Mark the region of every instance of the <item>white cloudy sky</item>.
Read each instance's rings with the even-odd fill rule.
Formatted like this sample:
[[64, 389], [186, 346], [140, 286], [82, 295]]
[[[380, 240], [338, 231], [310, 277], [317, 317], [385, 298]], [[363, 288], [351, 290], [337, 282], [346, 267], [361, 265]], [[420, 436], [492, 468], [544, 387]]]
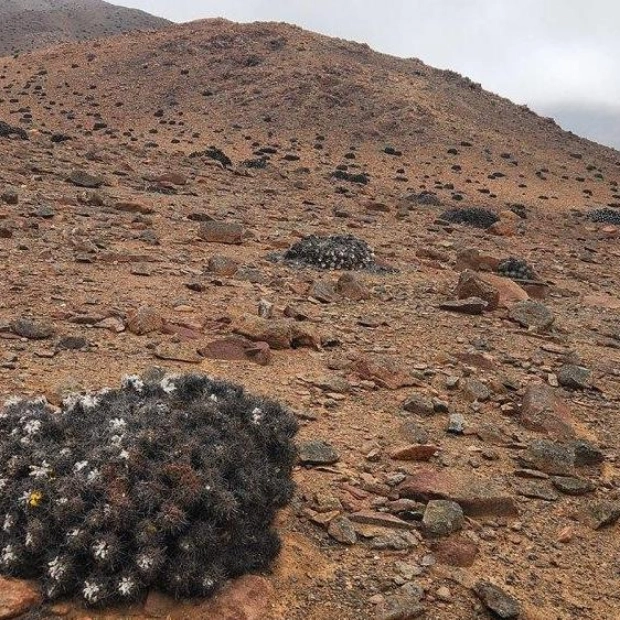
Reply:
[[140, 0], [112, 0], [117, 4], [138, 8], [178, 21], [212, 17], [223, 17], [237, 21], [286, 21], [314, 31], [363, 42], [380, 51], [404, 57], [417, 57], [436, 67], [453, 69], [481, 83], [486, 88], [555, 118], [566, 128], [620, 148], [620, 0], [382, 0]]

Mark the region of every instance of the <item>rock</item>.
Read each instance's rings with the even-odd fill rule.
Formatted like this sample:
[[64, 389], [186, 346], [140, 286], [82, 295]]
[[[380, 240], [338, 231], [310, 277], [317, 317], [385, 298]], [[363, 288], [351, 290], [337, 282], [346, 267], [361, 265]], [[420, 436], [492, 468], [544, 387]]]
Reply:
[[325, 304], [334, 303], [340, 299], [333, 285], [329, 282], [325, 280], [316, 280], [309, 288], [307, 292], [308, 296]]
[[237, 272], [239, 268], [239, 264], [234, 260], [225, 256], [217, 255], [211, 257], [208, 262], [207, 268], [209, 272], [219, 276], [225, 276], [227, 277], [234, 276]]
[[270, 364], [272, 358], [271, 351], [268, 343], [264, 342], [257, 342], [245, 350], [245, 353], [248, 359], [262, 366], [266, 366]]
[[404, 440], [411, 443], [422, 444], [426, 444], [429, 440], [429, 435], [427, 430], [419, 424], [411, 420], [407, 420], [400, 426], [400, 433]]
[[159, 332], [164, 328], [165, 322], [158, 310], [148, 305], [143, 305], [129, 315], [127, 321], [127, 329], [134, 334], [140, 336], [155, 332]]
[[432, 401], [418, 394], [412, 394], [403, 402], [402, 407], [407, 412], [423, 416], [431, 416], [435, 414], [435, 409]]
[[328, 534], [337, 541], [346, 545], [354, 545], [357, 541], [357, 535], [352, 523], [348, 518], [342, 516], [336, 518], [330, 522], [328, 529]]
[[10, 325], [12, 332], [21, 337], [33, 340], [41, 340], [50, 338], [55, 335], [55, 330], [53, 326], [45, 322], [35, 320], [26, 318], [20, 318], [11, 322]]
[[257, 316], [244, 314], [236, 318], [233, 327], [234, 332], [256, 342], [265, 342], [274, 350], [305, 347], [320, 349], [321, 345], [321, 340], [319, 335], [311, 325], [287, 319], [267, 320]]
[[0, 199], [3, 203], [7, 205], [14, 206], [19, 204], [19, 195], [17, 191], [13, 189], [7, 189], [0, 194]]
[[447, 540], [443, 540], [437, 543], [432, 548], [437, 559], [438, 563], [450, 566], [467, 568], [473, 566], [478, 555], [479, 551], [478, 546], [473, 542], [464, 538], [454, 537]]
[[514, 321], [523, 327], [528, 328], [533, 328], [540, 331], [548, 329], [554, 323], [555, 317], [552, 311], [543, 304], [537, 301], [527, 300], [515, 304], [510, 308], [509, 315], [510, 319]]
[[501, 220], [491, 225], [486, 231], [496, 236], [507, 237], [511, 237], [515, 235], [517, 231], [516, 226], [514, 222], [503, 220]]
[[435, 499], [443, 499], [450, 500], [459, 504], [467, 516], [517, 516], [518, 512], [515, 500], [511, 493], [503, 487], [498, 479], [488, 479], [464, 472], [452, 472], [429, 469], [420, 469], [396, 488], [400, 497], [412, 499], [419, 501], [429, 501]]
[[97, 176], [92, 175], [84, 171], [78, 170], [74, 170], [69, 174], [68, 180], [76, 186], [91, 189], [95, 189], [101, 187], [103, 184], [103, 179]]
[[585, 512], [585, 519], [587, 523], [592, 529], [597, 530], [605, 527], [614, 525], [620, 518], [620, 503], [604, 500], [588, 503]]
[[152, 182], [183, 186], [187, 184], [187, 178], [183, 175], [176, 172], [171, 171], [161, 174], [162, 175], [157, 175], [150, 179]]
[[461, 529], [464, 522], [464, 514], [462, 508], [458, 503], [447, 500], [432, 500], [428, 502], [422, 521], [425, 534], [429, 537], [437, 537], [446, 536]]
[[152, 207], [133, 201], [119, 201], [114, 204], [114, 209], [118, 211], [128, 213], [132, 213], [144, 215], [148, 215], [154, 213], [154, 209]]
[[519, 495], [534, 499], [539, 499], [550, 502], [559, 500], [559, 494], [550, 487], [546, 481], [541, 482], [539, 481], [522, 481], [515, 483], [515, 488]]
[[125, 324], [122, 320], [117, 317], [109, 317], [95, 324], [95, 327], [109, 330], [116, 333], [120, 333], [124, 332], [126, 328]]
[[13, 237], [13, 231], [10, 227], [6, 226], [0, 226], [0, 239], [9, 239]]
[[199, 350], [199, 353], [206, 358], [210, 359], [229, 360], [249, 360], [261, 365], [268, 365], [271, 359], [271, 351], [269, 345], [265, 342], [252, 342], [243, 338], [235, 337], [231, 337], [211, 342]]
[[56, 349], [61, 350], [79, 350], [88, 348], [90, 345], [89, 341], [85, 338], [77, 336], [65, 336], [58, 341], [56, 345]]
[[497, 309], [500, 299], [500, 294], [496, 287], [485, 280], [478, 274], [473, 271], [465, 270], [460, 274], [459, 281], [455, 290], [455, 296], [460, 300], [464, 300], [468, 298], [479, 298], [485, 301], [487, 305], [486, 309], [490, 311]]
[[336, 291], [343, 297], [351, 301], [357, 302], [369, 299], [371, 296], [370, 292], [355, 274], [351, 273], [344, 273], [339, 279], [336, 285]]
[[519, 602], [514, 598], [506, 593], [500, 588], [486, 581], [478, 581], [473, 589], [476, 594], [480, 599], [482, 603], [498, 617], [502, 619], [516, 619], [520, 617], [521, 613], [521, 607]]
[[579, 478], [557, 476], [551, 478], [552, 482], [556, 489], [565, 494], [575, 496], [580, 496], [592, 492], [596, 489], [596, 484], [589, 480]]
[[163, 343], [155, 347], [154, 354], [158, 359], [183, 362], [188, 363], [199, 363], [203, 361], [203, 359], [194, 348], [186, 345], [173, 343]]
[[466, 426], [466, 422], [465, 418], [462, 414], [454, 413], [449, 415], [449, 421], [448, 425], [447, 432], [453, 434], [460, 435], [464, 433]]
[[573, 447], [569, 445], [546, 440], [535, 440], [530, 445], [526, 451], [518, 459], [521, 465], [532, 469], [536, 469], [550, 475], [569, 476], [574, 473], [575, 463], [575, 451]]
[[390, 455], [393, 460], [414, 461], [428, 461], [439, 452], [439, 448], [434, 445], [424, 445], [416, 444], [394, 449]]
[[41, 599], [40, 593], [36, 587], [27, 582], [19, 580], [7, 579], [0, 577], [0, 620], [7, 620], [21, 616], [40, 603]]
[[419, 597], [413, 596], [413, 597], [401, 594], [386, 600], [380, 605], [377, 614], [377, 620], [412, 620], [426, 616], [426, 607], [419, 602]]
[[605, 460], [605, 456], [601, 450], [590, 442], [582, 439], [574, 442], [572, 445], [575, 451], [575, 463], [577, 467], [592, 466], [600, 465]]
[[502, 277], [491, 273], [480, 273], [478, 275], [481, 280], [494, 288], [499, 294], [499, 307], [508, 308], [518, 302], [524, 301], [529, 299], [529, 295], [524, 289], [511, 279]]
[[381, 356], [376, 356], [372, 358], [365, 357], [359, 359], [354, 363], [353, 368], [362, 379], [372, 381], [381, 387], [392, 390], [395, 390], [416, 384], [416, 381], [402, 369], [402, 365], [397, 359]]
[[244, 228], [240, 224], [228, 222], [216, 221], [201, 222], [198, 234], [204, 240], [211, 243], [215, 243], [239, 245], [243, 242], [244, 232]]
[[484, 300], [478, 297], [469, 297], [467, 298], [443, 302], [439, 307], [443, 310], [472, 315], [481, 315], [484, 311], [488, 309], [488, 303]]
[[337, 450], [330, 444], [322, 440], [311, 440], [309, 441], [301, 442], [298, 447], [298, 456], [300, 464], [315, 465], [330, 465], [340, 461], [340, 456]]
[[568, 364], [561, 367], [557, 372], [557, 378], [560, 385], [569, 389], [582, 390], [587, 389], [591, 387], [591, 372], [586, 368], [571, 364]]
[[530, 430], [547, 434], [555, 439], [564, 440], [574, 439], [575, 434], [568, 406], [564, 403], [548, 385], [542, 384], [532, 384], [527, 387], [523, 399], [519, 420], [524, 427]]
[[350, 520], [355, 523], [380, 527], [391, 529], [404, 530], [408, 531], [416, 528], [413, 524], [386, 513], [370, 511], [361, 511], [350, 515]]
[[271, 319], [273, 316], [274, 304], [265, 299], [260, 299], [257, 310], [259, 317], [266, 319]]
[[484, 402], [490, 399], [492, 395], [492, 392], [486, 384], [478, 380], [470, 378], [461, 382], [461, 388], [466, 398], [472, 401]]

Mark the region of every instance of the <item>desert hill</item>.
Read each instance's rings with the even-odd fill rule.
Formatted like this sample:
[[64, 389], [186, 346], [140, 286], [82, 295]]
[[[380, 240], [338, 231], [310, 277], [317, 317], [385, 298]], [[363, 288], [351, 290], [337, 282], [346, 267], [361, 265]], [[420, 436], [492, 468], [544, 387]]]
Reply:
[[[435, 619], [607, 620], [617, 615], [617, 522], [620, 517], [619, 315], [620, 309], [620, 153], [563, 131], [553, 122], [495, 95], [459, 75], [282, 24], [245, 24], [211, 20], [60, 46], [0, 60], [0, 380], [2, 394], [44, 394], [57, 405], [67, 393], [118, 385], [122, 375], [199, 372], [233, 381], [291, 407], [300, 424], [296, 496], [277, 521], [285, 546], [272, 574], [239, 579], [215, 601], [177, 603], [160, 595], [96, 617], [251, 618], [298, 620], [429, 618]], [[355, 271], [325, 269], [352, 256], [332, 253], [309, 265], [291, 259], [286, 250], [306, 236], [344, 236], [346, 247], [371, 248]], [[1, 581], [0, 606], [30, 601], [31, 586], [9, 599], [16, 585]], [[66, 618], [91, 616], [71, 602]]]
[[23, 52], [65, 41], [79, 41], [114, 35], [137, 30], [155, 30], [167, 27], [171, 23], [142, 11], [116, 6], [100, 0], [4, 0], [0, 5], [0, 56]]

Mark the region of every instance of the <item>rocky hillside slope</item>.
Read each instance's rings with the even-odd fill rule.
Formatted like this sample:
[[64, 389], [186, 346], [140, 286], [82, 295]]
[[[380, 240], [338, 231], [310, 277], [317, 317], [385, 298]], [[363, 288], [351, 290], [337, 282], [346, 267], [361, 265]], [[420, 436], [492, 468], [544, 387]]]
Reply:
[[87, 40], [140, 30], [158, 30], [169, 26], [170, 22], [141, 11], [122, 7], [98, 0], [4, 0], [0, 5], [0, 56], [24, 52], [62, 42]]
[[[195, 371], [234, 381], [293, 408], [300, 424], [296, 496], [278, 520], [285, 544], [273, 574], [241, 578], [210, 602], [177, 603], [155, 593], [131, 609], [95, 614], [101, 618], [250, 618], [298, 620], [427, 618], [449, 620], [498, 618], [606, 620], [617, 617], [620, 498], [619, 460], [620, 154], [561, 131], [555, 124], [488, 92], [458, 75], [281, 24], [240, 25], [214, 20], [98, 41], [64, 45], [0, 61], [0, 332], [0, 389], [3, 394], [44, 394], [56, 404], [69, 392], [117, 385], [124, 374]], [[1, 582], [0, 602], [17, 613], [36, 603], [37, 595], [27, 583]], [[285, 261], [288, 248], [308, 235], [344, 237], [344, 253], [320, 254], [317, 240]], [[94, 616], [72, 603], [55, 609], [72, 619]], [[365, 268], [351, 271], [329, 270], [331, 263]]]

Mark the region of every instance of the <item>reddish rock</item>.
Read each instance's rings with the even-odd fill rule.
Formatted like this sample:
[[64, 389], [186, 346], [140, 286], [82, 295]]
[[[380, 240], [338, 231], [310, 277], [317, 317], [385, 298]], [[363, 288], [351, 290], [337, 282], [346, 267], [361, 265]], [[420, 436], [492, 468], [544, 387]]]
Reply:
[[403, 482], [398, 488], [401, 497], [422, 501], [428, 501], [434, 499], [445, 499], [457, 502], [468, 516], [494, 515], [499, 516], [517, 516], [518, 512], [515, 499], [498, 481], [484, 478], [462, 472], [456, 473], [426, 469], [418, 472]]
[[234, 260], [224, 256], [218, 255], [212, 257], [209, 259], [207, 268], [210, 273], [221, 276], [228, 276], [226, 277], [234, 276], [237, 272], [239, 268], [238, 263]]
[[467, 298], [449, 301], [445, 302], [440, 305], [440, 309], [464, 314], [475, 315], [481, 315], [484, 311], [488, 309], [488, 303], [484, 300], [478, 297], [467, 297]]
[[244, 360], [248, 359], [262, 365], [267, 365], [271, 358], [271, 351], [269, 345], [265, 342], [252, 342], [243, 338], [235, 337], [231, 337], [211, 342], [199, 351], [206, 358], [224, 360]]
[[362, 380], [366, 380], [373, 381], [381, 387], [393, 390], [418, 384], [417, 382], [402, 369], [402, 364], [400, 360], [383, 357], [375, 357], [373, 358], [361, 358], [354, 363], [353, 367]]
[[316, 280], [309, 288], [307, 292], [308, 296], [321, 302], [327, 304], [336, 302], [340, 298], [334, 287], [331, 283], [325, 280]]
[[487, 310], [492, 311], [498, 308], [500, 298], [500, 294], [497, 288], [485, 280], [478, 274], [469, 270], [461, 272], [455, 291], [455, 296], [461, 300], [473, 297], [482, 299], [487, 302]]
[[242, 243], [244, 234], [244, 228], [239, 224], [230, 222], [214, 221], [207, 221], [201, 223], [198, 235], [204, 240], [211, 243], [217, 243], [238, 245]]
[[411, 445], [393, 450], [390, 455], [392, 459], [408, 461], [429, 461], [433, 456], [437, 454], [440, 448], [434, 445], [411, 444]]
[[360, 301], [369, 299], [371, 295], [370, 292], [357, 276], [351, 273], [344, 273], [339, 279], [336, 285], [336, 291], [345, 298], [352, 301]]
[[478, 546], [473, 542], [461, 537], [454, 537], [439, 542], [433, 546], [433, 552], [438, 562], [445, 565], [468, 568], [474, 564], [479, 552]]
[[499, 307], [507, 308], [518, 302], [528, 300], [529, 297], [526, 291], [515, 282], [513, 280], [489, 273], [479, 273], [480, 279], [494, 288], [499, 294]]
[[144, 215], [152, 214], [155, 210], [153, 208], [142, 204], [137, 202], [124, 201], [116, 202], [114, 206], [115, 210], [128, 213], [136, 213]]
[[320, 337], [313, 327], [308, 324], [286, 319], [268, 320], [257, 316], [245, 314], [237, 318], [233, 328], [234, 332], [256, 342], [266, 342], [273, 350], [281, 350], [291, 348], [307, 347], [320, 349]]
[[272, 356], [269, 344], [265, 342], [256, 342], [253, 346], [246, 348], [245, 353], [247, 358], [261, 366], [267, 366], [271, 361]]
[[507, 237], [513, 237], [516, 233], [516, 227], [514, 223], [509, 221], [501, 220], [491, 225], [487, 230], [491, 234], [496, 236]]
[[182, 186], [187, 184], [187, 180], [185, 176], [179, 173], [173, 172], [167, 172], [153, 178], [154, 182], [173, 185]]
[[41, 598], [38, 589], [29, 583], [24, 581], [7, 579], [0, 577], [0, 620], [7, 620], [21, 615], [40, 603]]
[[159, 311], [148, 305], [145, 305], [138, 308], [137, 310], [130, 314], [127, 320], [127, 328], [133, 333], [137, 335], [145, 335], [154, 332], [158, 332], [162, 330], [165, 322]]
[[529, 430], [544, 433], [558, 439], [574, 439], [576, 435], [572, 422], [569, 407], [556, 394], [552, 388], [545, 384], [535, 384], [528, 386], [524, 395], [519, 419], [522, 425]]

